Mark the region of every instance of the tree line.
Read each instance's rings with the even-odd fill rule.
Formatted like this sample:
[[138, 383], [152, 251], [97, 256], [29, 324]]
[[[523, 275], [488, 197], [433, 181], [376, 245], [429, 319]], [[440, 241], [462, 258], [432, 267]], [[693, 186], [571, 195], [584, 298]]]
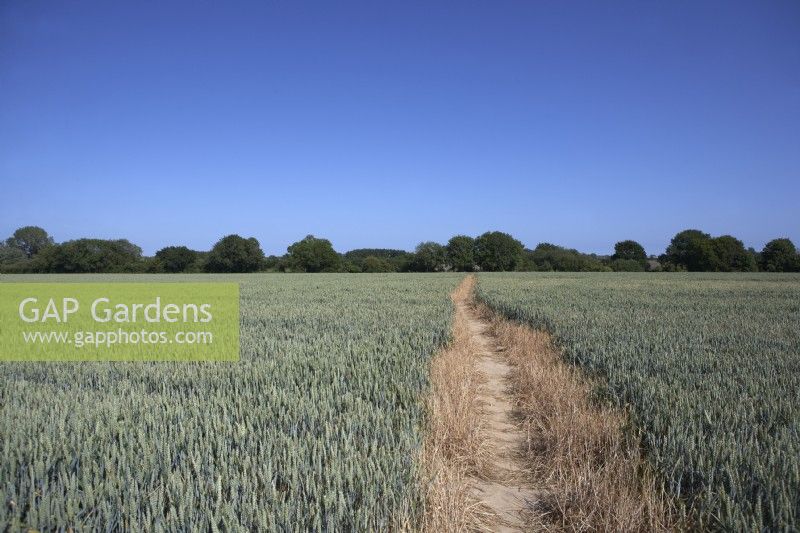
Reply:
[[18, 228], [6, 241], [0, 243], [0, 273], [203, 273], [290, 272], [368, 272], [521, 271], [621, 272], [668, 271], [742, 272], [800, 272], [800, 255], [790, 239], [780, 238], [769, 241], [760, 252], [744, 246], [741, 241], [730, 235], [715, 237], [695, 229], [684, 230], [674, 236], [663, 255], [649, 257], [640, 244], [632, 240], [616, 242], [614, 255], [604, 256], [584, 253], [548, 243], [540, 243], [533, 249], [526, 248], [523, 243], [507, 233], [492, 230], [477, 237], [457, 234], [444, 244], [429, 241], [420, 243], [413, 252], [393, 249], [358, 249], [338, 254], [329, 240], [309, 235], [289, 246], [284, 256], [265, 256], [257, 239], [231, 235], [223, 237], [208, 251], [196, 251], [184, 246], [167, 246], [151, 257], [144, 256], [141, 248], [124, 239], [112, 240], [85, 238], [56, 243], [44, 229], [34, 226]]

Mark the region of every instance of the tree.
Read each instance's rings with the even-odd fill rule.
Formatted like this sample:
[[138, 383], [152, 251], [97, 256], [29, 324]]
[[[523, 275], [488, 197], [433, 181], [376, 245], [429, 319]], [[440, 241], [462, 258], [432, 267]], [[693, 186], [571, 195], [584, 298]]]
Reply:
[[642, 266], [643, 270], [647, 263], [647, 255], [642, 245], [633, 240], [625, 240], [616, 243], [614, 248], [615, 252], [611, 259], [616, 260], [631, 260], [639, 262]]
[[474, 253], [475, 241], [472, 237], [461, 235], [457, 235], [450, 239], [446, 247], [447, 259], [453, 270], [458, 271], [470, 272], [474, 270]]
[[614, 259], [611, 263], [611, 267], [614, 272], [643, 272], [645, 269], [641, 262], [633, 259]]
[[675, 267], [685, 269], [689, 271], [715, 271], [719, 263], [710, 235], [698, 230], [691, 229], [682, 231], [675, 235], [662, 258], [664, 262], [668, 262]]
[[170, 246], [162, 249], [156, 252], [156, 257], [159, 261], [165, 272], [172, 273], [186, 272], [198, 261], [198, 253], [184, 246]]
[[386, 273], [395, 271], [394, 266], [386, 259], [373, 256], [367, 256], [363, 262], [363, 272], [370, 273]]
[[339, 268], [339, 272], [348, 273], [360, 273], [365, 271], [359, 265], [352, 261], [348, 260], [342, 260], [341, 264]]
[[77, 239], [43, 249], [32, 262], [34, 270], [45, 272], [66, 273], [96, 273], [141, 271], [142, 265], [142, 252], [141, 248], [124, 239], [114, 240], [88, 239]]
[[447, 260], [446, 247], [434, 242], [429, 241], [421, 243], [416, 247], [414, 257], [411, 268], [415, 271], [424, 272], [429, 272], [442, 271], [446, 269]]
[[373, 257], [387, 261], [392, 267], [392, 272], [401, 272], [409, 270], [410, 265], [414, 257], [413, 253], [402, 250], [392, 249], [356, 249], [344, 253], [344, 259], [351, 262], [361, 270], [367, 271], [364, 263], [367, 257]]
[[308, 272], [335, 272], [339, 270], [341, 265], [341, 256], [334, 250], [330, 240], [317, 238], [312, 235], [308, 235], [303, 240], [296, 242], [288, 247], [289, 263], [294, 270]]
[[727, 272], [751, 272], [757, 270], [757, 264], [754, 256], [746, 250], [742, 242], [734, 237], [729, 235], [724, 235], [713, 239], [712, 240], [713, 247], [717, 260], [716, 270]]
[[526, 250], [524, 266], [529, 270], [549, 271], [585, 272], [596, 271], [610, 271], [611, 269], [607, 266], [595, 255], [581, 253], [574, 249], [568, 249], [549, 243], [541, 243], [532, 251]]
[[264, 270], [275, 272], [276, 271], [281, 271], [286, 270], [281, 268], [286, 263], [285, 257], [281, 257], [273, 255], [267, 256], [263, 264]]
[[25, 268], [29, 262], [24, 252], [17, 247], [9, 246], [4, 242], [0, 241], [0, 272], [6, 272], [17, 271]]
[[800, 259], [794, 244], [789, 238], [779, 238], [770, 241], [764, 247], [761, 253], [761, 268], [766, 271], [773, 272], [796, 272], [800, 271]]
[[475, 261], [480, 268], [485, 271], [513, 271], [522, 260], [524, 248], [523, 244], [508, 234], [497, 231], [492, 232], [487, 232], [480, 236], [475, 241], [475, 250], [474, 248]]
[[264, 254], [257, 239], [251, 237], [246, 239], [238, 235], [234, 234], [224, 237], [217, 242], [209, 253], [204, 267], [207, 272], [230, 273], [244, 273], [257, 271], [262, 267], [264, 260]]
[[35, 226], [26, 226], [16, 230], [12, 236], [7, 239], [6, 244], [11, 247], [17, 248], [23, 252], [28, 259], [37, 254], [44, 249], [54, 244], [53, 238], [42, 228]]

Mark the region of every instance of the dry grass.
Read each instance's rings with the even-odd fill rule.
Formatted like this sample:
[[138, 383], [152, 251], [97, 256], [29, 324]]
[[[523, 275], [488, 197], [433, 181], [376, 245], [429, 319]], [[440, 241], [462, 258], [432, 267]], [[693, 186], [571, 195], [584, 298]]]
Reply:
[[[526, 465], [525, 474], [540, 496], [532, 513], [525, 515], [530, 529], [549, 531], [668, 531], [685, 528], [671, 499], [657, 486], [649, 466], [640, 453], [638, 438], [627, 431], [628, 415], [617, 409], [597, 405], [590, 400], [593, 383], [577, 369], [565, 363], [548, 334], [504, 319], [484, 306], [477, 308], [491, 326], [490, 332], [511, 368], [510, 389], [527, 441], [523, 454]], [[421, 462], [427, 482], [426, 507], [422, 528], [430, 532], [492, 530], [498, 518], [476, 499], [472, 487], [476, 479], [493, 479], [491, 451], [480, 395], [484, 380], [476, 367], [480, 354], [471, 338], [466, 313], [455, 312], [452, 341], [431, 360], [431, 391], [427, 399], [428, 424]], [[451, 295], [457, 306], [471, 305], [475, 279], [470, 275]]]
[[624, 430], [627, 418], [624, 412], [608, 407], [600, 407], [590, 401], [592, 384], [576, 369], [564, 363], [549, 334], [503, 319], [483, 306], [480, 311], [492, 324], [491, 331], [513, 368], [511, 376], [513, 391], [527, 437], [526, 457], [534, 476], [533, 482], [543, 490], [531, 527], [535, 529], [562, 531], [658, 531], [673, 530], [682, 526], [675, 519], [676, 513], [668, 498], [657, 486], [647, 464], [641, 456], [637, 439]]
[[[478, 396], [482, 378], [475, 368], [477, 352], [471, 344], [467, 322], [462, 313], [457, 312], [454, 318], [452, 342], [431, 359], [431, 391], [427, 400], [428, 414], [428, 426], [423, 451], [422, 462], [428, 482], [426, 494], [426, 509], [423, 525], [424, 530], [433, 532], [448, 531], [473, 531], [481, 527], [488, 519], [485, 508], [470, 493], [470, 477], [481, 476], [487, 466], [487, 451]], [[451, 295], [455, 304], [470, 300], [475, 281], [474, 277], [469, 277]]]

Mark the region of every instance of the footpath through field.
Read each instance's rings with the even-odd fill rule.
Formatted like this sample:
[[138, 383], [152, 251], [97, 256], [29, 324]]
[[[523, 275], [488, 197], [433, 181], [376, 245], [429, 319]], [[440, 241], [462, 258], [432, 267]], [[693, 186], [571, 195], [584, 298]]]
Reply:
[[651, 532], [687, 529], [687, 524], [676, 503], [660, 489], [636, 441], [625, 432], [631, 423], [624, 411], [592, 400], [592, 390], [598, 384], [565, 362], [548, 333], [505, 319], [474, 299], [475, 277], [470, 275], [452, 294], [455, 310], [452, 343], [432, 361], [432, 382], [436, 399], [433, 414], [446, 421], [436, 427], [443, 463], [455, 466], [440, 479], [462, 481], [448, 494], [466, 494], [462, 499], [451, 497], [449, 502], [465, 511], [449, 513], [458, 530], [521, 531], [536, 529]]
[[[482, 424], [488, 455], [488, 468], [483, 472], [484, 476], [470, 479], [474, 497], [488, 508], [498, 521], [492, 525], [492, 531], [521, 531], [525, 529], [525, 516], [537, 495], [531, 485], [524, 479], [528, 470], [522, 457], [522, 451], [526, 441], [526, 434], [515, 421], [515, 411], [513, 395], [510, 389], [509, 376], [511, 368], [503, 356], [503, 349], [489, 333], [490, 325], [475, 308], [470, 289], [455, 300], [456, 312], [466, 321], [470, 344], [476, 351], [476, 369], [485, 377], [478, 393], [478, 399], [481, 405]], [[475, 284], [472, 279], [466, 283]]]

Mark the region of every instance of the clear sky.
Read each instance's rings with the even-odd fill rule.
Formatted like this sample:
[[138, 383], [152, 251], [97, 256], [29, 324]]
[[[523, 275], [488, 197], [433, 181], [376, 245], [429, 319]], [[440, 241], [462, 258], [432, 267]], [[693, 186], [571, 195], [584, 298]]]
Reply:
[[443, 242], [456, 233], [476, 235], [490, 229], [510, 232], [530, 247], [544, 241], [606, 254], [617, 240], [636, 238], [651, 253], [661, 253], [676, 231], [695, 227], [716, 235], [730, 233], [759, 250], [768, 239], [786, 235], [800, 245], [800, 5], [799, 1], [471, 2], [142, 2], [5, 0], [0, 2], [0, 237], [26, 224], [43, 226], [59, 241], [88, 236], [130, 239], [151, 254], [163, 246], [183, 244], [202, 251], [229, 232], [258, 238], [267, 253], [284, 253], [287, 245], [309, 233], [331, 239], [338, 251], [367, 246], [411, 249], [423, 239]]

